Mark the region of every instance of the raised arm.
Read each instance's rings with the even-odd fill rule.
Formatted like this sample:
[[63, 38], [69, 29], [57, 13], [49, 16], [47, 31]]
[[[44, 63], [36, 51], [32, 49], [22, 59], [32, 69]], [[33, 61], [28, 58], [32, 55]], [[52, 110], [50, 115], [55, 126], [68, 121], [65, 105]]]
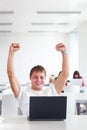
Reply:
[[60, 43], [56, 45], [56, 50], [61, 52], [62, 56], [62, 70], [60, 74], [57, 79], [57, 80], [54, 81], [54, 84], [57, 91], [57, 93], [61, 93], [61, 92], [63, 89], [67, 80], [69, 73], [69, 66], [68, 59], [67, 48], [65, 44], [61, 43]]
[[10, 84], [13, 92], [16, 98], [17, 97], [19, 96], [20, 89], [20, 85], [15, 75], [14, 70], [14, 64], [13, 66], [15, 52], [19, 50], [20, 49], [20, 45], [17, 43], [12, 43], [10, 46], [9, 51], [7, 65], [7, 72]]

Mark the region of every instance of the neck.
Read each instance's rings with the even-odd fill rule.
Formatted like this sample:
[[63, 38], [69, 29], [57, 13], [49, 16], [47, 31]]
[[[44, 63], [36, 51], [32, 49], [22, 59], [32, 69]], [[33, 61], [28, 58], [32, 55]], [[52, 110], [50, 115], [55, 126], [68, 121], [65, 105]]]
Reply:
[[31, 87], [31, 89], [37, 91], [41, 91], [42, 89], [43, 88], [39, 88]]

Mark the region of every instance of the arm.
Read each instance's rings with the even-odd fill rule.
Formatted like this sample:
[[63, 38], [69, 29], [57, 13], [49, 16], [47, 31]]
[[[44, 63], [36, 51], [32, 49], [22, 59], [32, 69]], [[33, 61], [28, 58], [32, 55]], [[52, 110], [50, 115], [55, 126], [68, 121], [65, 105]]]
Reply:
[[19, 50], [20, 48], [19, 44], [15, 43], [12, 43], [9, 49], [8, 59], [7, 64], [7, 72], [10, 84], [13, 92], [16, 98], [17, 97], [19, 96], [20, 89], [20, 85], [17, 79], [16, 78], [14, 71], [13, 63], [14, 61], [14, 56], [15, 52]]
[[60, 74], [57, 79], [57, 80], [54, 81], [54, 84], [57, 91], [57, 93], [61, 93], [61, 92], [63, 89], [67, 80], [69, 73], [69, 69], [68, 56], [66, 52], [67, 50], [66, 46], [62, 43], [60, 43], [56, 45], [56, 50], [61, 52], [62, 56], [62, 70]]

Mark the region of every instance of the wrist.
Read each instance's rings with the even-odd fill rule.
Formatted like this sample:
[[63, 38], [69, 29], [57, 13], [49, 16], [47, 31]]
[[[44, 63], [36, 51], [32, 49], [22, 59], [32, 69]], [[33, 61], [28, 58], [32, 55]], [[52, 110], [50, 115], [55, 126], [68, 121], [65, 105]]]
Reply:
[[68, 50], [64, 50], [63, 52], [62, 50], [62, 54], [68, 54]]

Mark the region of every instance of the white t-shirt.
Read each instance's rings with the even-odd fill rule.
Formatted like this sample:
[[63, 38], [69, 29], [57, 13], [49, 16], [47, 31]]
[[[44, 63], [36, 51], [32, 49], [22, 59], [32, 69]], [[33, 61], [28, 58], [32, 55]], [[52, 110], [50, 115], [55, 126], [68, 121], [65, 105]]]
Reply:
[[17, 99], [19, 104], [19, 109], [20, 109], [22, 114], [26, 116], [30, 115], [29, 114], [29, 97], [32, 96], [54, 96], [58, 95], [58, 94], [53, 84], [49, 85], [51, 86], [45, 87], [47, 86], [43, 87], [44, 88], [40, 91], [38, 91], [31, 89], [29, 89], [29, 90], [21, 88], [20, 93]]

